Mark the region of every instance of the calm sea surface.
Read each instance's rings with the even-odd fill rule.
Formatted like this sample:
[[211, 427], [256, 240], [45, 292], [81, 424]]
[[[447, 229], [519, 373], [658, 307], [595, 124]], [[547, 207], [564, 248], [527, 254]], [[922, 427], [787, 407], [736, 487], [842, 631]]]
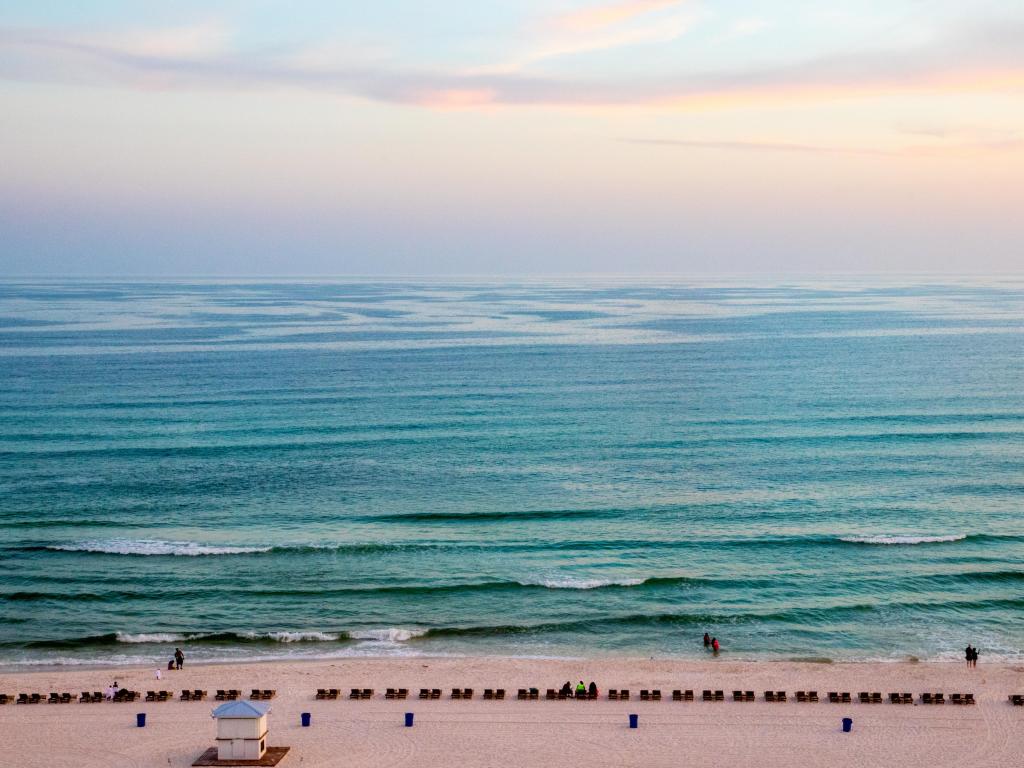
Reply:
[[716, 635], [731, 658], [935, 659], [955, 656], [971, 640], [987, 659], [1024, 657], [1024, 280], [704, 281], [393, 282], [343, 281], [0, 282], [0, 664], [162, 661], [180, 644], [192, 658], [416, 654], [616, 655], [698, 656], [704, 630]]

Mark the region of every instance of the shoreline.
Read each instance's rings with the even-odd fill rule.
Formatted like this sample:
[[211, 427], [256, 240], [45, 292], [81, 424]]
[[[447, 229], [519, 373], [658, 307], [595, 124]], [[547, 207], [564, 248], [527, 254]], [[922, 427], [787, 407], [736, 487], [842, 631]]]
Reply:
[[[187, 659], [188, 667], [201, 667], [294, 664], [307, 665], [370, 662], [408, 662], [468, 660], [489, 660], [498, 662], [607, 663], [661, 663], [675, 665], [725, 664], [772, 665], [792, 664], [816, 666], [834, 666], [897, 665], [918, 666], [933, 665], [945, 667], [963, 665], [963, 659], [921, 659], [910, 655], [898, 658], [842, 659], [827, 657], [771, 657], [757, 658], [733, 656], [726, 653], [714, 658], [710, 653], [704, 658], [673, 656], [579, 655], [523, 655], [488, 653], [479, 654], [409, 654], [294, 656], [206, 659]], [[125, 671], [154, 670], [160, 664], [155, 656], [153, 664], [132, 663], [116, 664], [103, 661], [66, 663], [0, 662], [0, 676], [67, 671]], [[1018, 666], [1024, 672], [1024, 659], [1010, 660], [1003, 657], [988, 657], [992, 659], [981, 665], [986, 668], [1002, 667], [1009, 668]], [[174, 651], [171, 647], [165, 655], [168, 660]]]

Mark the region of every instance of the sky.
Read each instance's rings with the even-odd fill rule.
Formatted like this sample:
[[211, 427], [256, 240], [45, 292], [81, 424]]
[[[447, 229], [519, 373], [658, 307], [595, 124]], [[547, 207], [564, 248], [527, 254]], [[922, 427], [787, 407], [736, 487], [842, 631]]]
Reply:
[[263, 0], [0, 1], [0, 274], [60, 276], [255, 275], [636, 274], [750, 272], [1014, 272], [1024, 265], [1024, 9], [1019, 0], [609, 0], [495, 0], [377, 1]]

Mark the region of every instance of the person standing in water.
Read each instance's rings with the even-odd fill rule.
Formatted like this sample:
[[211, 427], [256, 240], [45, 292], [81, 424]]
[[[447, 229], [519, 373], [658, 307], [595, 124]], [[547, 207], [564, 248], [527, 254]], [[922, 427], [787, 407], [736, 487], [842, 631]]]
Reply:
[[706, 649], [711, 645], [711, 638], [709, 633], [705, 632], [703, 638], [703, 644]]
[[720, 648], [719, 642], [716, 637], [712, 639], [711, 644], [714, 655], [718, 655]]
[[182, 670], [185, 657], [181, 649], [176, 647], [174, 654], [177, 669]]
[[977, 649], [972, 647], [971, 661], [970, 665], [972, 668], [976, 668], [979, 654]]
[[965, 654], [966, 664], [968, 668], [971, 668], [973, 660], [974, 649], [969, 643], [965, 650]]

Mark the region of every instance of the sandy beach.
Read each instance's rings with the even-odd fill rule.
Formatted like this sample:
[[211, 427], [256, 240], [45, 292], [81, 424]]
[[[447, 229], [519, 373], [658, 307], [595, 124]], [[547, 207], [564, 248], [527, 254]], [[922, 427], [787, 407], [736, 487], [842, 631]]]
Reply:
[[[0, 675], [0, 693], [101, 690], [113, 681], [134, 690], [201, 688], [213, 693], [217, 688], [275, 688], [268, 744], [293, 748], [283, 765], [337, 766], [490, 765], [548, 766], [567, 761], [603, 766], [721, 766], [860, 766], [1011, 765], [1024, 753], [1024, 708], [1011, 707], [1006, 696], [1024, 691], [1024, 666], [983, 665], [972, 671], [956, 663], [739, 663], [722, 658], [705, 662], [609, 659], [570, 661], [485, 658], [349, 659], [313, 662], [187, 666], [156, 681], [153, 668], [65, 669]], [[6, 766], [187, 766], [214, 741], [213, 702], [174, 702], [165, 703], [37, 705], [8, 705], [0, 709], [0, 733]], [[547, 688], [582, 679], [599, 683], [601, 701], [516, 701], [515, 689], [528, 686]], [[916, 706], [827, 703], [828, 690], [852, 691], [913, 692]], [[314, 694], [319, 687], [374, 687], [377, 693], [371, 701], [315, 701]], [[699, 700], [703, 688], [756, 690], [756, 703], [707, 703]], [[921, 692], [975, 693], [977, 706], [924, 706], [918, 702]], [[421, 702], [414, 697], [419, 687], [444, 688], [442, 700]], [[816, 689], [824, 701], [815, 705], [794, 702], [798, 689]], [[385, 687], [414, 688], [408, 701], [384, 700]], [[505, 687], [511, 697], [504, 701], [482, 701], [484, 687]], [[608, 688], [631, 688], [633, 701], [607, 701]], [[640, 688], [660, 688], [665, 698], [659, 702], [638, 701]], [[695, 689], [697, 702], [671, 702], [674, 688]], [[451, 687], [474, 687], [473, 701], [451, 701]], [[764, 703], [766, 689], [788, 691], [788, 703]], [[852, 733], [843, 734], [840, 719], [850, 716], [854, 722]], [[415, 712], [415, 727], [403, 728], [404, 712]], [[148, 713], [147, 727], [135, 727], [136, 712]], [[300, 713], [312, 713], [312, 727], [300, 728]], [[639, 713], [639, 729], [628, 729], [629, 713]]]

